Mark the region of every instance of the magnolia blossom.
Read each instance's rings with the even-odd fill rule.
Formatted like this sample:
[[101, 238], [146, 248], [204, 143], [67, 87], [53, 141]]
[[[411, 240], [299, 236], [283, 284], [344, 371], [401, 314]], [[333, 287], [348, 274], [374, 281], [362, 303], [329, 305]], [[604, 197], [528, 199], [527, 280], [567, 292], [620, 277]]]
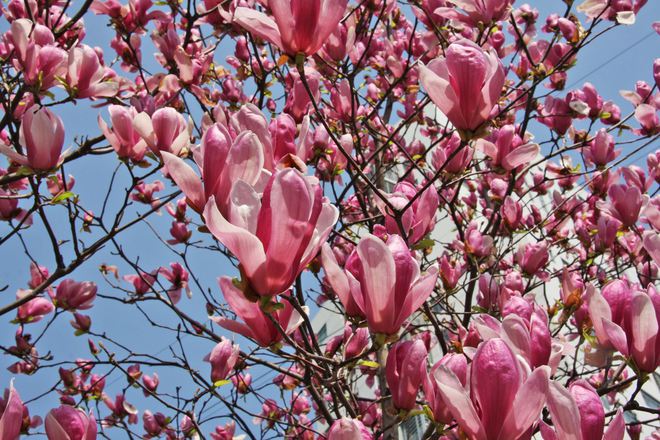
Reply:
[[220, 277], [219, 283], [225, 299], [231, 308], [244, 323], [232, 319], [215, 317], [210, 318], [226, 329], [240, 334], [254, 340], [263, 347], [269, 347], [281, 341], [283, 336], [270, 318], [274, 319], [282, 328], [286, 334], [292, 333], [302, 322], [302, 318], [288, 301], [281, 301], [282, 309], [272, 312], [269, 318], [257, 303], [249, 301], [234, 284], [230, 277]]
[[[410, 207], [404, 211], [401, 218], [402, 230], [387, 206], [384, 203], [378, 206], [385, 216], [385, 226], [388, 232], [392, 234], [404, 234], [408, 237], [408, 242], [412, 244], [419, 242], [422, 238], [432, 230], [435, 225], [435, 214], [439, 205], [439, 198], [435, 186], [431, 185], [417, 197]], [[401, 182], [395, 186], [392, 194], [388, 195], [388, 199], [395, 209], [403, 209], [414, 198], [417, 193], [417, 189], [412, 185], [407, 182]]]
[[67, 79], [67, 87], [73, 90], [75, 97], [80, 98], [91, 98], [110, 97], [116, 95], [119, 89], [119, 84], [111, 77], [115, 74], [111, 69], [107, 69], [101, 64], [98, 53], [92, 48], [86, 45], [71, 49], [69, 52]]
[[135, 116], [133, 120], [133, 127], [143, 139], [154, 154], [160, 155], [160, 152], [165, 151], [177, 155], [185, 148], [189, 147], [190, 128], [182, 115], [174, 109], [170, 107], [157, 109], [151, 116], [144, 112], [142, 112]]
[[191, 167], [182, 159], [173, 154], [166, 152], [162, 153], [164, 162], [171, 177], [183, 191], [192, 208], [199, 212], [203, 211], [208, 199], [214, 197], [222, 214], [229, 216], [230, 193], [233, 183], [239, 180], [255, 187], [263, 175], [264, 157], [263, 145], [255, 133], [251, 131], [243, 131], [233, 140], [226, 127], [220, 124], [216, 124], [207, 129], [203, 137], [200, 148], [193, 150], [193, 155], [202, 175], [203, 183]]
[[463, 39], [451, 44], [445, 51], [445, 56], [435, 59], [425, 66], [420, 64], [420, 80], [434, 104], [445, 114], [448, 119], [457, 129], [471, 132], [477, 130], [488, 118], [499, 98], [505, 79], [504, 69], [496, 54], [485, 51], [471, 41]]
[[19, 164], [30, 167], [36, 170], [49, 170], [58, 166], [61, 159], [60, 155], [64, 142], [64, 127], [61, 119], [45, 107], [32, 106], [24, 112], [21, 122], [20, 133], [21, 144], [24, 148], [26, 155], [19, 154], [7, 145], [0, 142], [0, 152]]
[[95, 283], [87, 281], [85, 282], [77, 282], [71, 279], [66, 279], [59, 284], [53, 299], [56, 305], [61, 308], [67, 310], [83, 310], [90, 309], [97, 293], [97, 287]]
[[451, 415], [448, 405], [444, 402], [442, 393], [439, 390], [439, 386], [435, 376], [436, 370], [442, 366], [451, 370], [464, 388], [466, 386], [468, 374], [468, 365], [466, 356], [462, 354], [452, 353], [447, 353], [432, 367], [424, 379], [423, 388], [425, 397], [433, 416], [435, 423], [450, 424], [453, 418]]
[[419, 339], [415, 341], [401, 341], [392, 346], [388, 354], [385, 372], [386, 380], [389, 388], [392, 394], [392, 402], [396, 408], [404, 410], [411, 410], [415, 407], [417, 394], [421, 384], [422, 384], [426, 375], [426, 359], [428, 355], [427, 350], [423, 341]]
[[436, 264], [429, 268], [426, 274], [420, 275], [419, 265], [401, 237], [397, 235], [391, 235], [386, 243], [371, 234], [367, 234], [360, 241], [351, 260], [352, 270], [341, 271], [327, 244], [323, 250], [323, 263], [330, 284], [344, 306], [348, 314], [364, 316], [372, 333], [391, 335], [396, 334], [402, 325], [431, 295], [438, 275], [438, 268]]
[[204, 214], [207, 226], [214, 236], [228, 248], [239, 260], [247, 291], [253, 295], [272, 296], [283, 292], [290, 287], [296, 278], [316, 255], [322, 244], [327, 238], [338, 217], [338, 209], [323, 199], [321, 187], [313, 179], [304, 177], [298, 170], [290, 168], [276, 171], [268, 182], [261, 201], [253, 188], [241, 180], [235, 183], [230, 196], [232, 203], [231, 224], [218, 209], [214, 196], [207, 203]]
[[539, 367], [528, 375], [508, 346], [502, 339], [495, 338], [480, 344], [472, 360], [469, 379], [469, 391], [464, 387], [455, 373], [444, 365], [439, 366], [434, 374], [437, 385], [437, 390], [461, 429], [472, 440], [507, 440], [520, 438], [538, 419], [546, 400], [549, 373], [546, 367]]
[[[506, 19], [510, 13], [513, 0], [450, 0], [456, 7], [440, 7], [433, 12], [444, 17], [461, 21], [469, 25], [476, 26], [482, 24], [486, 24]], [[463, 10], [465, 14], [459, 13], [458, 8]]]
[[233, 20], [251, 33], [272, 43], [290, 55], [296, 55], [300, 53], [307, 55], [313, 55], [325, 44], [327, 39], [335, 30], [345, 11], [348, 0], [269, 0], [268, 5], [272, 12], [273, 18], [250, 8], [242, 7], [237, 7], [234, 13]]
[[352, 419], [345, 417], [337, 419], [332, 425], [326, 435], [326, 440], [372, 440], [373, 438], [371, 433], [362, 422], [356, 419]]
[[660, 325], [660, 316], [655, 309], [660, 301], [660, 296], [653, 285], [649, 285], [648, 293], [630, 287], [624, 280], [615, 280], [604, 287], [602, 293], [590, 285], [588, 293], [588, 305], [589, 313], [598, 342], [606, 349], [615, 349], [625, 356], [633, 359], [638, 369], [645, 372], [653, 372], [660, 364], [660, 351], [657, 344]]
[[107, 140], [121, 158], [129, 158], [136, 161], [141, 161], [146, 152], [147, 146], [133, 126], [133, 121], [138, 113], [134, 107], [127, 107], [116, 105], [109, 105], [108, 110], [112, 124], [110, 129], [99, 113], [98, 120], [98, 124]]
[[63, 405], [58, 408], [51, 410], [46, 417], [45, 422], [46, 433], [49, 440], [95, 440], [97, 436], [97, 428], [96, 421], [92, 413], [86, 414], [83, 410], [67, 405]]
[[14, 387], [12, 381], [8, 390], [5, 390], [4, 399], [0, 399], [0, 440], [11, 440], [18, 439], [20, 434], [23, 421], [24, 406], [18, 393]]
[[580, 379], [571, 384], [567, 389], [555, 381], [551, 381], [548, 388], [548, 398], [547, 405], [553, 420], [554, 430], [542, 422], [540, 428], [543, 440], [623, 440], [625, 432], [625, 422], [622, 411], [619, 410], [606, 431], [604, 430], [605, 420], [605, 414], [600, 397], [594, 388], [586, 380]]
[[238, 345], [234, 345], [231, 341], [224, 339], [214, 347], [210, 354], [203, 359], [211, 364], [211, 379], [213, 384], [226, 379], [236, 363], [240, 354]]

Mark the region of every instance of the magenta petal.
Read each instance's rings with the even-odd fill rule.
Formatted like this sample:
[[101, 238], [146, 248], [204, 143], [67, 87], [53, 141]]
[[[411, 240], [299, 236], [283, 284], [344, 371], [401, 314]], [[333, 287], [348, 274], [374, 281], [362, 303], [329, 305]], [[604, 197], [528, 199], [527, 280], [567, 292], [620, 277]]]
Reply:
[[516, 395], [521, 385], [521, 374], [516, 357], [503, 339], [495, 338], [480, 344], [474, 357], [471, 367], [471, 396], [481, 410], [481, 419], [488, 439], [497, 439], [504, 422], [512, 407]]

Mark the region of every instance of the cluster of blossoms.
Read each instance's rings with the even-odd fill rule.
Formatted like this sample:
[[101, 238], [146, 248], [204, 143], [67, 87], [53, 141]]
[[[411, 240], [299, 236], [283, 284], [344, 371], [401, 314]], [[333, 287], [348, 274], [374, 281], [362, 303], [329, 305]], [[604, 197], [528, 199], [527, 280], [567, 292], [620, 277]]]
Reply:
[[[193, 0], [189, 1], [95, 0], [76, 5], [64, 0], [9, 0], [1, 7], [0, 66], [5, 91], [0, 96], [0, 212], [0, 251], [12, 273], [0, 292], [16, 286], [16, 296], [0, 295], [0, 321], [13, 341], [0, 342], [11, 376], [0, 404], [0, 440], [42, 433], [50, 440], [94, 440], [101, 437], [200, 439], [402, 440], [410, 438], [453, 440], [616, 440], [659, 439], [658, 392], [660, 305], [660, 59], [650, 60], [642, 80], [608, 100], [591, 82], [571, 87], [571, 70], [593, 41], [632, 25], [652, 7], [643, 0], [586, 0], [544, 18], [533, 5], [507, 0]], [[66, 116], [93, 113], [96, 124], [83, 134]], [[106, 47], [91, 46], [99, 22], [115, 35]], [[12, 274], [30, 266], [27, 288]], [[67, 340], [72, 335], [88, 337], [83, 348]], [[43, 417], [29, 415], [40, 405], [48, 405]], [[63, 316], [71, 316], [70, 326], [60, 326]], [[87, 269], [96, 263], [101, 276]]]

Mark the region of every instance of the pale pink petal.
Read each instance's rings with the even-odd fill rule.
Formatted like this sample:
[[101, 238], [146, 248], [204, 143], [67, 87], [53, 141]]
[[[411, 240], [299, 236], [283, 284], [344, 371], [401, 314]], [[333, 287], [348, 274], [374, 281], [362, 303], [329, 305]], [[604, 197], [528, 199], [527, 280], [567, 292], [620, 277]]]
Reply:
[[582, 440], [579, 410], [575, 402], [567, 389], [559, 383], [555, 381], [551, 381], [548, 388], [547, 403], [558, 437], [564, 440]]
[[471, 439], [478, 440], [486, 440], [486, 435], [478, 415], [477, 411], [460, 381], [452, 371], [444, 365], [440, 365], [435, 371], [434, 376], [438, 386], [438, 390], [449, 410], [460, 426], [468, 435]]
[[540, 151], [540, 145], [531, 143], [516, 148], [505, 157], [502, 159], [502, 166], [508, 170], [512, 170], [520, 165], [529, 164], [537, 157]]
[[191, 205], [196, 211], [201, 212], [204, 208], [206, 202], [202, 185], [200, 178], [188, 164], [182, 159], [168, 152], [163, 151], [161, 154], [168, 173], [187, 197]]
[[252, 278], [263, 266], [266, 260], [266, 256], [262, 244], [257, 237], [245, 229], [235, 226], [227, 221], [218, 210], [216, 205], [215, 198], [211, 197], [208, 201], [204, 210], [204, 216], [206, 225], [212, 234], [234, 254], [239, 260], [248, 277]]
[[253, 34], [272, 43], [281, 48], [282, 48], [282, 42], [279, 29], [275, 21], [266, 15], [251, 8], [243, 7], [237, 7], [234, 14], [233, 21]]
[[499, 440], [517, 439], [529, 429], [539, 417], [542, 409], [545, 403], [550, 371], [548, 367], [540, 367], [533, 371], [526, 381], [518, 391], [512, 406], [512, 410], [509, 412], [499, 436]]

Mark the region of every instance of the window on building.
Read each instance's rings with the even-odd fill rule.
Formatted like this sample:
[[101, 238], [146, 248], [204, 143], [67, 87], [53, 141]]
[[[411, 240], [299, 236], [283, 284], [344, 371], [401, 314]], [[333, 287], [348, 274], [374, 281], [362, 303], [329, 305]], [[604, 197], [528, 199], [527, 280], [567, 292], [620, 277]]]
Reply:
[[403, 422], [400, 426], [400, 440], [421, 440], [425, 429], [424, 422], [424, 418], [419, 416], [415, 416], [417, 417], [412, 417]]
[[320, 329], [317, 334], [317, 340], [319, 344], [323, 344], [325, 340], [327, 337], [327, 326], [325, 323]]

